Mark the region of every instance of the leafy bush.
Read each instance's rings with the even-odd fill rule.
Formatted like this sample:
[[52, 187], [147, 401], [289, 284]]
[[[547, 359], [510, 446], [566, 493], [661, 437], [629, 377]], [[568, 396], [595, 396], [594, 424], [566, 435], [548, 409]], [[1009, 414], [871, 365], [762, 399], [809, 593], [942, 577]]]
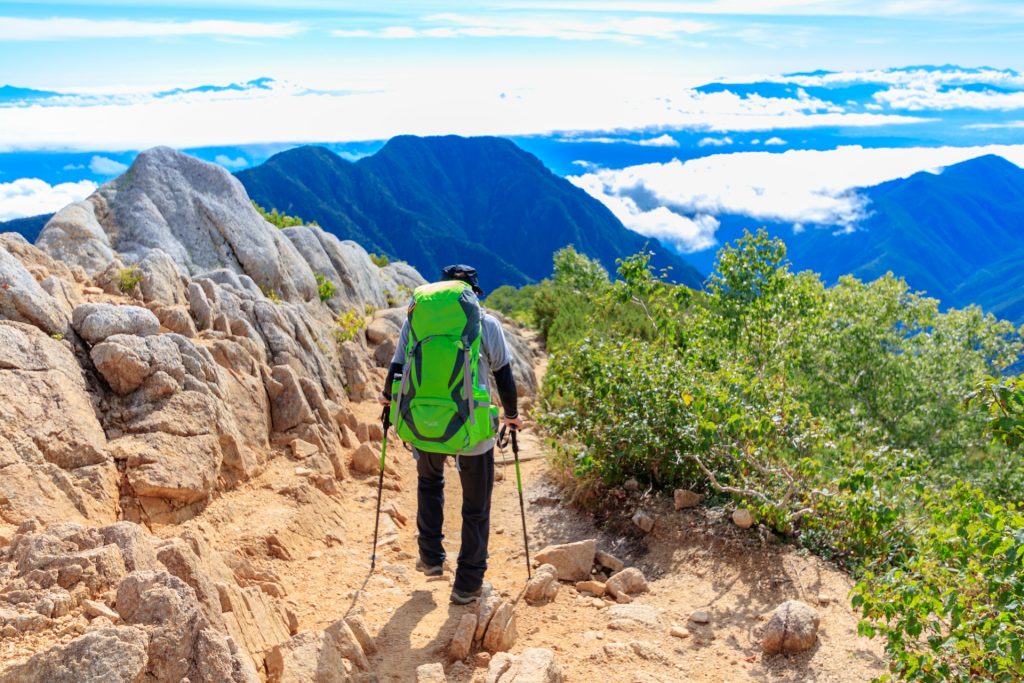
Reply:
[[280, 304], [282, 300], [274, 289], [267, 287], [261, 287], [261, 291], [268, 300], [275, 304]]
[[784, 243], [760, 231], [722, 249], [705, 293], [672, 285], [664, 273], [654, 273], [644, 253], [621, 261], [613, 282], [596, 263], [568, 248], [556, 254], [552, 277], [526, 292], [502, 292], [497, 302], [514, 311], [531, 302], [531, 317], [552, 351], [541, 403], [543, 424], [559, 438], [558, 460], [596, 504], [615, 504], [600, 492], [632, 478], [661, 491], [683, 486], [727, 495], [756, 511], [758, 519], [850, 569], [857, 577], [864, 632], [886, 636], [894, 675], [909, 680], [1019, 680], [1021, 648], [1024, 526], [1014, 504], [1024, 498], [1024, 464], [1010, 453], [1024, 441], [1024, 379], [994, 378], [1018, 359], [1024, 346], [1015, 328], [973, 307], [942, 312], [936, 300], [919, 295], [891, 274], [867, 284], [850, 276], [827, 288], [816, 274], [790, 271]]
[[318, 273], [315, 276], [318, 287], [318, 292], [319, 298], [323, 303], [329, 300], [337, 293], [337, 287], [333, 282], [325, 276]]
[[118, 289], [125, 294], [132, 293], [141, 282], [143, 278], [142, 274], [138, 266], [133, 265], [122, 269], [118, 272]]
[[334, 323], [333, 335], [336, 342], [340, 345], [346, 342], [355, 340], [364, 329], [366, 322], [365, 317], [357, 311], [353, 309], [343, 313], [339, 313], [336, 317]]
[[312, 221], [308, 222], [298, 217], [279, 212], [276, 208], [272, 208], [269, 212], [253, 200], [252, 203], [254, 207], [264, 220], [281, 229], [303, 225], [318, 226], [317, 221]]
[[922, 527], [915, 537], [917, 548], [904, 562], [878, 574], [870, 573], [855, 587], [853, 602], [867, 618], [860, 626], [861, 634], [884, 636], [892, 673], [904, 680], [929, 682], [948, 681], [1018, 681], [1024, 679], [1024, 619], [1020, 619], [1024, 596], [1024, 515], [1013, 505], [997, 505], [969, 484], [959, 483], [949, 487], [924, 489], [914, 518]]
[[370, 253], [369, 255], [370, 259], [374, 264], [380, 268], [386, 267], [390, 262], [389, 256], [384, 255], [379, 255], [375, 253]]

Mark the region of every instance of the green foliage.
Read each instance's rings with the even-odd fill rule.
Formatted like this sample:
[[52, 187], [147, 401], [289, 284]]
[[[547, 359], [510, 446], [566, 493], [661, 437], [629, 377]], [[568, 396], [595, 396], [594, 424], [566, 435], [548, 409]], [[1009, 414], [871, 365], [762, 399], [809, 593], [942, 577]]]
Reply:
[[262, 287], [261, 285], [261, 290], [265, 297], [273, 303], [276, 304], [280, 304], [282, 301], [277, 293], [274, 289], [267, 287]]
[[118, 273], [118, 289], [125, 294], [132, 293], [141, 282], [143, 278], [142, 274], [138, 266], [133, 265], [122, 269]]
[[518, 288], [507, 285], [503, 285], [495, 289], [488, 295], [483, 303], [486, 307], [499, 311], [523, 324], [530, 326], [535, 325], [533, 315], [534, 299], [541, 286], [537, 285], [528, 285]]
[[[620, 261], [616, 281], [571, 248], [558, 252], [552, 277], [527, 293], [503, 292], [498, 302], [516, 311], [530, 300], [532, 319], [553, 351], [541, 403], [542, 423], [560, 439], [559, 460], [588, 492], [619, 486], [630, 477], [662, 491], [681, 486], [724, 494], [755, 510], [760, 521], [849, 568], [862, 579], [858, 589], [867, 631], [886, 636], [894, 675], [911, 680], [940, 680], [943, 675], [1012, 680], [1020, 671], [1020, 619], [1006, 617], [1023, 606], [1006, 597], [1024, 591], [1024, 553], [1006, 556], [1024, 540], [1014, 502], [1024, 499], [1024, 465], [1009, 453], [1024, 441], [1024, 379], [990, 379], [1014, 363], [1024, 347], [1014, 327], [973, 307], [943, 312], [936, 301], [910, 291], [904, 280], [888, 275], [868, 284], [848, 276], [827, 288], [816, 274], [791, 272], [783, 242], [760, 231], [723, 248], [705, 293], [669, 284], [665, 273], [654, 273], [645, 253]], [[960, 513], [947, 494], [951, 489], [968, 513]]]
[[337, 292], [337, 288], [333, 281], [323, 275], [318, 273], [315, 276], [318, 287], [318, 291], [319, 299], [323, 302], [325, 302], [332, 298]]
[[959, 483], [949, 487], [922, 489], [919, 508], [912, 513], [921, 529], [914, 535], [918, 547], [904, 562], [878, 574], [868, 573], [854, 590], [853, 606], [860, 607], [866, 619], [860, 625], [861, 634], [884, 636], [892, 674], [903, 680], [930, 682], [949, 681], [1018, 681], [1024, 678], [1022, 651], [1024, 644], [1024, 621], [1020, 617], [1024, 599], [1024, 515], [1013, 505], [999, 505], [970, 485]]
[[377, 266], [380, 268], [386, 267], [390, 262], [389, 257], [383, 254], [379, 255], [375, 253], [370, 253], [369, 256], [370, 260]]
[[366, 318], [358, 311], [353, 309], [346, 312], [337, 314], [334, 323], [333, 335], [336, 342], [340, 345], [346, 342], [355, 340], [363, 330], [366, 324]]
[[1014, 378], [996, 377], [989, 376], [981, 381], [977, 390], [968, 396], [968, 402], [978, 399], [988, 408], [988, 427], [995, 440], [1005, 443], [1010, 449], [1019, 450], [1024, 442], [1024, 376]]
[[252, 203], [254, 207], [265, 220], [280, 229], [305, 225], [318, 226], [317, 221], [308, 222], [298, 217], [279, 212], [276, 208], [272, 208], [269, 212], [253, 200]]

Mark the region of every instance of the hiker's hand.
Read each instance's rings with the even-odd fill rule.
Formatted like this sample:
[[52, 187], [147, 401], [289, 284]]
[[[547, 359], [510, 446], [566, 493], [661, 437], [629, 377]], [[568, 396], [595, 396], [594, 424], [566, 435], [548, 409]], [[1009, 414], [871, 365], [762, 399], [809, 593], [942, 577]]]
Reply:
[[521, 415], [518, 415], [514, 417], [503, 416], [503, 420], [504, 424], [510, 428], [515, 430], [519, 430], [523, 428], [524, 423], [523, 419]]
[[391, 402], [391, 398], [382, 392], [377, 396], [378, 403], [383, 406], [388, 406]]

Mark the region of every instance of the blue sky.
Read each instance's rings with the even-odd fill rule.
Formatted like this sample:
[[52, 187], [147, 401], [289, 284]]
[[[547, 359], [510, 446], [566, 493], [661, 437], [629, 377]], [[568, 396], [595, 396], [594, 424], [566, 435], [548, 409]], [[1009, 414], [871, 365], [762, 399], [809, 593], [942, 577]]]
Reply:
[[712, 79], [820, 68], [842, 70], [945, 63], [1024, 69], [1024, 5], [1018, 2], [942, 0], [867, 0], [863, 1], [735, 0], [675, 2], [635, 2], [551, 0], [440, 3], [404, 2], [363, 3], [302, 0], [295, 2], [125, 2], [55, 3], [33, 0], [0, 3], [0, 83], [55, 89], [180, 86], [270, 76], [317, 86], [364, 88], [464, 78], [475, 83], [484, 75], [512, 88], [555, 77], [583, 79], [614, 86], [617, 79], [640, 78], [693, 85]]
[[236, 2], [230, 0], [62, 3], [29, 0], [0, 3], [0, 220], [54, 211], [123, 171], [138, 150], [164, 143], [235, 170], [261, 162], [277, 150], [304, 143], [326, 144], [350, 158], [373, 152], [386, 138], [401, 134], [507, 135], [610, 207], [627, 226], [688, 253], [713, 248], [721, 215], [850, 229], [867, 210], [856, 189], [992, 152], [1024, 166], [1024, 4], [1018, 1], [904, 0], [692, 0], [684, 2], [592, 0], [535, 0], [364, 3], [315, 0]]

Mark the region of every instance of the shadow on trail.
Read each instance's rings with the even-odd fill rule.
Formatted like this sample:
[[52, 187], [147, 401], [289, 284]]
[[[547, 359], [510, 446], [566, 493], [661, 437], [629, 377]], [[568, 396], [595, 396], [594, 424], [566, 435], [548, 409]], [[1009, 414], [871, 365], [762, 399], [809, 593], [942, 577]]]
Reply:
[[[376, 638], [378, 652], [375, 656], [375, 668], [381, 676], [381, 680], [410, 680], [419, 664], [435, 661], [440, 661], [460, 619], [470, 609], [475, 609], [475, 604], [469, 607], [447, 604], [447, 614], [443, 622], [436, 627], [436, 631], [430, 641], [421, 647], [413, 647], [413, 634], [421, 623], [428, 615], [441, 609], [431, 592], [426, 590], [415, 590], [410, 594], [409, 599], [393, 612], [388, 621], [380, 630]], [[396, 674], [399, 678], [388, 678]]]

